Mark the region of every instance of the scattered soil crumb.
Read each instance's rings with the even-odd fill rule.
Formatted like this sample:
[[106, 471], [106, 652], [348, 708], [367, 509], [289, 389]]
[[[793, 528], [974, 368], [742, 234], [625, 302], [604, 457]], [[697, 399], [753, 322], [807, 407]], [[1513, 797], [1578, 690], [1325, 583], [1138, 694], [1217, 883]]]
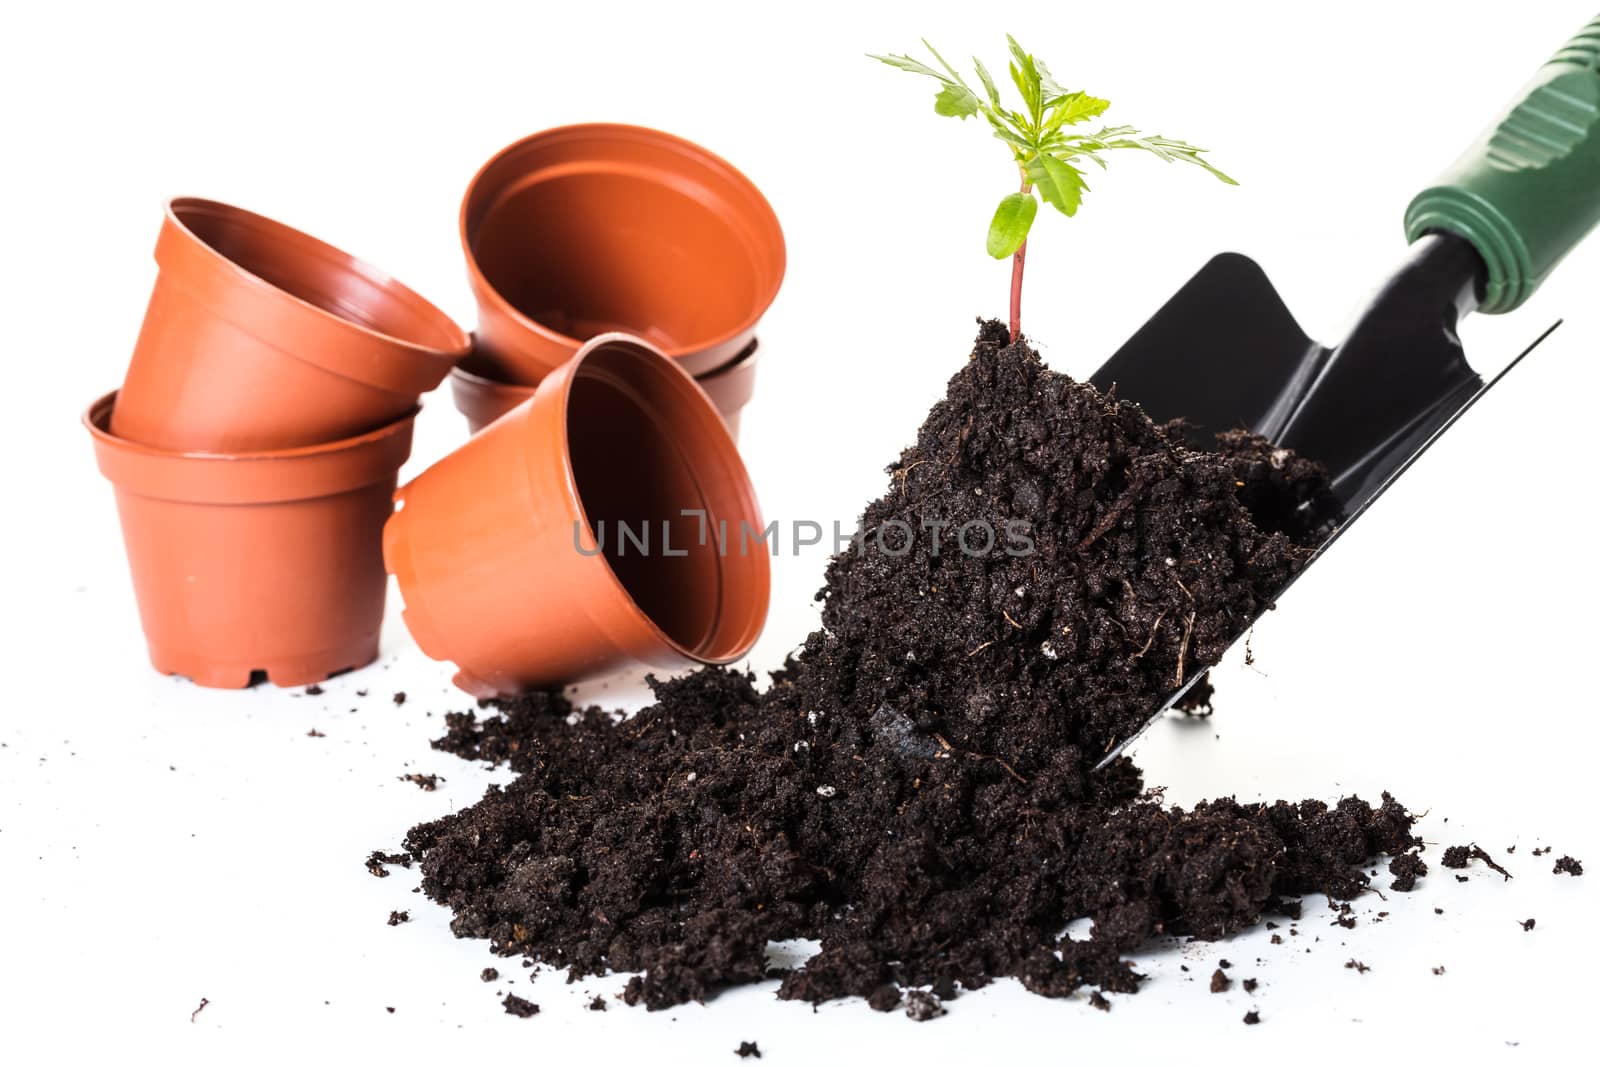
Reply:
[[589, 1011], [604, 1011], [608, 1010], [608, 1003], [603, 996], [597, 994], [586, 1004]]
[[1253, 977], [1242, 980], [1241, 988], [1248, 993], [1253, 993], [1257, 988], [1259, 983], [1257, 979]]
[[397, 706], [406, 704], [407, 695], [404, 691], [394, 692], [392, 700], [394, 704]]
[[1094, 990], [1089, 997], [1089, 1004], [1098, 1010], [1109, 1012], [1111, 1009], [1111, 1002], [1098, 990]]
[[1528, 931], [1532, 931], [1536, 925], [1536, 918], [1530, 918], [1520, 921], [1519, 924], [1525, 932]]
[[313, 727], [307, 731], [307, 736], [313, 738], [322, 738], [326, 736], [323, 732]]
[[1416, 888], [1417, 880], [1428, 873], [1428, 864], [1415, 852], [1407, 852], [1393, 858], [1388, 867], [1389, 873], [1394, 876], [1390, 884], [1392, 890], [1400, 892], [1410, 892]]
[[497, 969], [493, 967], [485, 967], [480, 974], [480, 980], [486, 983], [493, 982], [499, 978], [499, 973]]
[[905, 994], [905, 1014], [916, 1022], [927, 1021], [945, 1015], [946, 1011], [939, 999], [929, 992], [921, 990], [911, 990]]
[[1364, 974], [1371, 970], [1370, 966], [1359, 960], [1352, 958], [1344, 964], [1345, 968], [1354, 970], [1360, 974]]
[[[1491, 869], [1502, 875], [1505, 880], [1510, 880], [1513, 876], [1487, 852], [1475, 843], [1467, 845], [1456, 845], [1447, 847], [1440, 861], [1445, 868], [1460, 869], [1466, 868], [1471, 860], [1480, 860]], [[1467, 880], [1458, 876], [1458, 880]]]
[[1232, 981], [1224, 971], [1219, 967], [1213, 973], [1210, 979], [1210, 990], [1212, 994], [1222, 993], [1226, 991], [1231, 987]]
[[1442, 965], [1432, 967], [1432, 973], [1436, 976], [1443, 976], [1446, 972], [1446, 968]]
[[440, 783], [446, 780], [442, 776], [435, 774], [426, 774], [413, 772], [399, 776], [398, 780], [414, 783], [420, 789], [427, 792], [435, 791]]
[[900, 1005], [902, 997], [898, 986], [892, 983], [885, 983], [872, 992], [867, 998], [868, 1005], [875, 1011], [884, 1012], [891, 1011]]
[[1243, 1016], [1243, 1022], [1248, 1025], [1255, 1025], [1261, 1023], [1261, 1017], [1257, 1009], [1251, 1009]]
[[502, 1002], [505, 1013], [522, 1018], [528, 1018], [540, 1012], [540, 1006], [513, 993], [507, 993]]
[[319, 684], [311, 684], [304, 689], [305, 695], [314, 696], [322, 695], [325, 691]]
[[397, 926], [409, 921], [410, 917], [408, 911], [390, 911], [387, 923], [390, 926]]
[[386, 853], [376, 849], [368, 857], [365, 864], [367, 871], [376, 877], [387, 877], [389, 873], [387, 866], [397, 865], [402, 867], [409, 868], [413, 861], [411, 856], [407, 853]]
[[742, 1041], [735, 1052], [740, 1058], [749, 1058], [753, 1057], [759, 1059], [762, 1055], [757, 1043], [753, 1041]]
[[1566, 873], [1574, 877], [1583, 875], [1583, 867], [1581, 862], [1569, 855], [1563, 855], [1554, 863], [1553, 874]]

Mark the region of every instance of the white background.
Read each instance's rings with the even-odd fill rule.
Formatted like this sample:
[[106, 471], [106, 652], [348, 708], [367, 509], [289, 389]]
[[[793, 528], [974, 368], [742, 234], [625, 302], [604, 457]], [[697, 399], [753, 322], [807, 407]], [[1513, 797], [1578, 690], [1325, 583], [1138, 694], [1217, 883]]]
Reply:
[[[745, 419], [744, 448], [770, 517], [852, 521], [966, 352], [976, 316], [1003, 313], [1008, 268], [981, 251], [988, 212], [1014, 181], [1002, 149], [977, 126], [935, 117], [930, 86], [861, 57], [930, 38], [952, 57], [976, 51], [1001, 65], [1006, 29], [1047, 59], [1060, 81], [1113, 99], [1110, 116], [1208, 145], [1240, 189], [1146, 158], [1117, 158], [1074, 221], [1042, 213], [1029, 263], [1026, 324], [1056, 368], [1086, 375], [1213, 251], [1239, 248], [1261, 259], [1311, 333], [1329, 337], [1402, 251], [1401, 209], [1591, 11], [1583, 3], [1071, 4], [472, 4], [30, 5], [9, 10], [0, 37], [3, 225], [5, 554], [0, 749], [0, 1059], [23, 1064], [112, 1052], [153, 1060], [231, 1062], [293, 1054], [316, 1062], [354, 1051], [494, 1060], [728, 1063], [739, 1040], [756, 1039], [773, 1064], [874, 1059], [1063, 1062], [1126, 1053], [1141, 1060], [1402, 1050], [1543, 1062], [1588, 1032], [1596, 951], [1593, 879], [1554, 878], [1538, 844], [1600, 864], [1593, 800], [1595, 683], [1592, 413], [1600, 380], [1600, 240], [1583, 249], [1515, 316], [1467, 323], [1468, 352], [1492, 370], [1558, 316], [1568, 323], [1420, 463], [1255, 632], [1253, 669], [1237, 653], [1218, 670], [1220, 713], [1208, 724], [1163, 723], [1140, 746], [1139, 761], [1176, 803], [1234, 791], [1244, 799], [1394, 792], [1419, 812], [1431, 843], [1482, 842], [1518, 876], [1434, 874], [1420, 893], [1361, 902], [1362, 926], [1342, 931], [1311, 901], [1298, 938], [1279, 948], [1260, 930], [1221, 944], [1159, 948], [1139, 960], [1152, 981], [1105, 1014], [999, 983], [924, 1026], [847, 1001], [813, 1012], [756, 987], [664, 1013], [582, 1011], [585, 996], [620, 988], [617, 976], [572, 987], [499, 962], [515, 989], [544, 1006], [533, 1020], [510, 1019], [478, 977], [486, 947], [450, 937], [444, 910], [411, 893], [413, 872], [374, 880], [361, 860], [418, 821], [472, 802], [492, 775], [428, 749], [444, 711], [468, 706], [391, 617], [381, 664], [329, 683], [321, 699], [282, 691], [214, 692], [155, 675], [145, 663], [108, 486], [96, 475], [79, 411], [118, 381], [147, 297], [161, 201], [174, 193], [222, 198], [279, 218], [378, 263], [472, 325], [455, 224], [459, 196], [477, 164], [511, 139], [565, 121], [621, 120], [668, 128], [729, 156], [767, 191], [789, 234], [789, 280], [763, 326], [762, 382]], [[752, 663], [768, 670], [813, 626], [823, 553], [777, 561], [772, 619]], [[412, 474], [465, 437], [443, 392], [422, 416]], [[1203, 981], [1223, 955], [1262, 987], [1213, 997]], [[435, 794], [395, 779], [412, 769], [446, 776]], [[596, 698], [621, 701], [635, 690], [620, 679]]]

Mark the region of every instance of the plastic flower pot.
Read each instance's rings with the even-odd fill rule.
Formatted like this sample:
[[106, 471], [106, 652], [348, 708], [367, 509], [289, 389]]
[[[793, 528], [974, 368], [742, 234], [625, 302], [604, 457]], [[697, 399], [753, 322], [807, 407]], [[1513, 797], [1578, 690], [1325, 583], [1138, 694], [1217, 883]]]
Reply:
[[733, 437], [738, 440], [742, 410], [752, 397], [754, 392], [759, 353], [759, 347], [752, 342], [752, 346], [727, 366], [696, 379], [698, 385], [705, 391], [722, 415]]
[[203, 687], [244, 688], [260, 673], [280, 687], [307, 684], [370, 662], [377, 656], [386, 587], [381, 551], [383, 524], [390, 514], [397, 471], [410, 452], [414, 409], [374, 432], [334, 443], [291, 450], [227, 455], [165, 451], [131, 442], [110, 431], [120, 399], [114, 392], [93, 403], [84, 415], [101, 471], [113, 484], [139, 610], [152, 664], [162, 673], [184, 675]]
[[112, 429], [121, 439], [167, 450], [233, 453], [276, 450], [337, 441], [387, 425], [413, 409], [420, 394], [437, 386], [470, 345], [469, 337], [442, 312], [379, 270], [313, 238], [261, 216], [213, 201], [179, 197], [169, 202], [154, 254], [160, 270], [113, 417]]
[[785, 268], [785, 246], [778, 220], [761, 192], [729, 163], [691, 142], [657, 131], [621, 125], [595, 124], [558, 128], [533, 135], [502, 150], [471, 180], [459, 217], [470, 282], [479, 308], [478, 342], [491, 378], [533, 385], [572, 356], [586, 338], [619, 329], [649, 340], [696, 377], [729, 363], [748, 345], [780, 286]]
[[749, 651], [764, 625], [769, 596], [769, 563], [758, 503], [733, 441], [709, 398], [670, 359], [633, 337], [602, 334], [538, 386], [533, 397], [493, 423], [400, 490], [397, 511], [384, 530], [384, 564], [398, 579], [406, 624], [425, 655], [457, 665], [456, 685], [479, 698], [574, 682], [637, 662], [668, 670], [696, 663], [729, 663]]
[[[456, 407], [467, 419], [470, 434], [474, 434], [534, 394], [537, 387], [504, 383], [476, 371], [474, 358], [452, 369], [450, 381]], [[753, 342], [729, 367], [695, 380], [711, 397], [733, 436], [737, 441], [741, 410], [753, 395], [757, 352], [757, 343]]]

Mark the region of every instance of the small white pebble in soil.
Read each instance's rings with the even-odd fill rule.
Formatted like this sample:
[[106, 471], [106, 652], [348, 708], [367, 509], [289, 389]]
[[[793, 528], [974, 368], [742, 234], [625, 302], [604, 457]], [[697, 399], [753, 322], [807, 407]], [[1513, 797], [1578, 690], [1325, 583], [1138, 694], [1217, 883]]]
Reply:
[[836, 795], [837, 791], [835, 787], [830, 785], [821, 785], [816, 788], [817, 794], [825, 798], [830, 798]]
[[1039, 646], [1041, 654], [1047, 659], [1054, 660], [1057, 658], [1057, 653], [1049, 642], [1044, 642]]
[[795, 741], [794, 748], [795, 753], [802, 752], [810, 748], [808, 741], [803, 740]]
[[689, 772], [686, 777], [686, 782], [692, 783], [696, 781], [698, 776], [696, 772]]

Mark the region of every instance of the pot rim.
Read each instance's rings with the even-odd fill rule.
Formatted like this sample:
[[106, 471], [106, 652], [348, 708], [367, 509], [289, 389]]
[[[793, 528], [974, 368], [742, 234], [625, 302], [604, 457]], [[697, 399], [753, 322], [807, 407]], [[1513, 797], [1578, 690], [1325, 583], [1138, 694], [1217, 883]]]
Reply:
[[[449, 377], [463, 382], [472, 388], [484, 390], [516, 390], [530, 396], [538, 389], [537, 383], [532, 385], [519, 382], [511, 382], [469, 369], [464, 361], [452, 367]], [[691, 376], [694, 381], [703, 385], [707, 380], [733, 374], [753, 368], [757, 363], [761, 353], [759, 341], [753, 340], [741, 353], [730, 361], [708, 372]], [[633, 335], [619, 331], [613, 331], [614, 335], [649, 344]]]
[[[471, 337], [447, 313], [386, 271], [327, 242], [267, 216], [221, 201], [191, 196], [173, 196], [164, 203], [164, 220], [186, 238], [189, 245], [212, 266], [269, 298], [289, 302], [303, 313], [358, 332], [370, 339], [414, 353], [430, 360], [440, 360], [453, 364], [471, 349]], [[444, 332], [453, 335], [450, 347], [436, 347], [385, 332], [355, 318], [337, 314], [263, 278], [204, 239], [184, 219], [184, 213], [208, 214], [241, 221], [274, 240], [290, 243], [353, 274], [436, 320]]]
[[[658, 350], [674, 361], [722, 345], [754, 328], [776, 299], [787, 270], [787, 248], [780, 221], [766, 196], [752, 180], [726, 159], [687, 139], [652, 128], [621, 123], [580, 123], [554, 127], [530, 134], [500, 149], [475, 172], [462, 199], [457, 225], [470, 278], [476, 290], [490, 295], [501, 311], [544, 341], [574, 349], [582, 348], [586, 341], [555, 330], [522, 312], [489, 283], [480, 270], [468, 221], [486, 175], [505, 159], [536, 144], [563, 140], [608, 139], [641, 142], [672, 150], [721, 176], [752, 197], [760, 217], [757, 229], [769, 229], [765, 236], [775, 258], [770, 284], [757, 294], [757, 311], [737, 327], [689, 345]], [[745, 227], [738, 227], [748, 233], [756, 232]]]
[[[736, 634], [722, 634], [725, 623], [740, 624], [740, 620], [730, 618], [727, 561], [733, 557], [718, 551], [719, 602], [716, 621], [697, 649], [688, 647], [670, 634], [640, 605], [603, 553], [593, 558], [603, 565], [611, 590], [632, 608], [635, 619], [646, 627], [653, 638], [678, 655], [698, 664], [725, 665], [747, 654], [763, 630], [770, 605], [770, 561], [764, 551], [752, 552], [760, 586], [751, 620]], [[740, 475], [731, 489], [741, 502], [742, 519], [752, 519], [760, 530], [765, 525], [751, 479], [722, 416], [686, 371], [660, 349], [635, 335], [615, 331], [597, 335], [582, 345], [577, 354], [560, 369], [554, 400], [559, 406], [562, 440], [570, 442], [569, 422], [571, 391], [589, 357], [615, 346], [644, 352], [656, 358], [663, 373], [679, 377], [690, 389], [684, 395], [703, 404], [702, 414], [719, 438], [713, 445]], [[577, 483], [570, 446], [561, 455], [564, 492], [593, 544], [594, 530]], [[712, 503], [704, 487], [704, 475], [693, 468], [703, 507]], [[727, 643], [732, 636], [731, 652], [723, 655], [708, 654], [707, 647]]]
[[167, 450], [133, 441], [112, 433], [109, 427], [119, 389], [96, 398], [84, 411], [80, 420], [93, 438], [101, 471], [118, 490], [174, 501], [219, 505], [276, 503], [311, 499], [359, 489], [394, 475], [409, 456], [413, 423], [422, 406], [414, 405], [406, 414], [364, 434], [329, 442], [278, 450], [233, 453]]

